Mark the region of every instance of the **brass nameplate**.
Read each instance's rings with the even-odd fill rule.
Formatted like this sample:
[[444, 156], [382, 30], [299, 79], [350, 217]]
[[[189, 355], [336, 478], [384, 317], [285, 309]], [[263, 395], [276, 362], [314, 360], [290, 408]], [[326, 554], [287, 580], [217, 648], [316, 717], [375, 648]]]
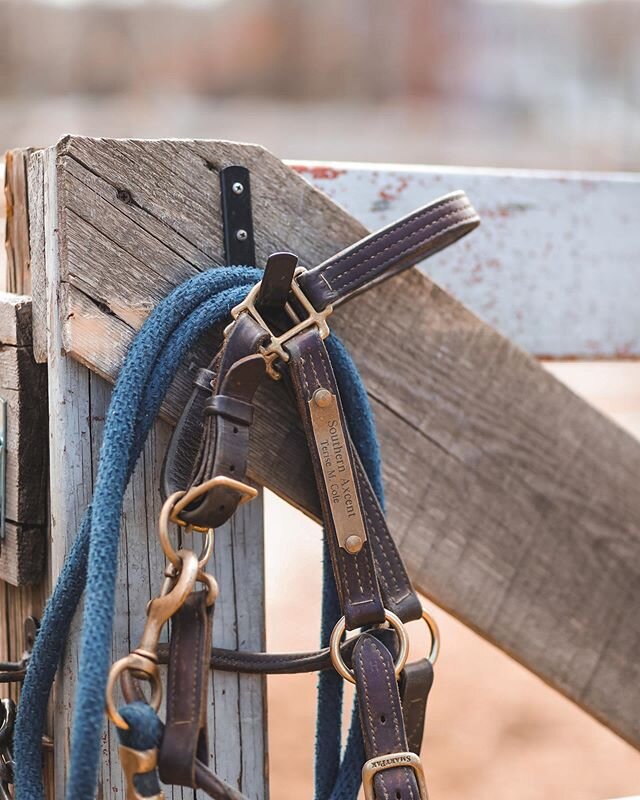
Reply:
[[333, 521], [339, 545], [351, 553], [359, 552], [367, 536], [359, 501], [345, 434], [341, 420], [336, 396], [327, 389], [318, 389], [309, 403], [313, 431]]

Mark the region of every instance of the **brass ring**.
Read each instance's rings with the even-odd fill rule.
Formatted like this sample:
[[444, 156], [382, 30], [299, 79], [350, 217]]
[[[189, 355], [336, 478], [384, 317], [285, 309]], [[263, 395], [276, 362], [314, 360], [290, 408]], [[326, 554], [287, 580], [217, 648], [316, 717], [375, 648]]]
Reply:
[[[346, 630], [346, 621], [344, 615], [336, 624], [331, 634], [330, 641], [330, 657], [336, 671], [347, 681], [355, 684], [355, 676], [353, 670], [349, 669], [343, 659], [340, 648], [342, 637]], [[397, 633], [399, 641], [399, 652], [394, 667], [396, 678], [399, 677], [406, 664], [409, 653], [409, 638], [404, 625], [398, 616], [385, 608], [385, 619]]]
[[215, 578], [211, 575], [200, 570], [196, 579], [206, 587], [207, 594], [206, 595], [206, 605], [209, 606], [213, 605], [219, 594], [219, 587]]
[[[183, 561], [172, 545], [170, 540], [169, 531], [169, 524], [173, 519], [173, 514], [175, 506], [178, 500], [185, 495], [185, 491], [177, 491], [168, 497], [163, 506], [160, 513], [158, 527], [158, 535], [164, 554], [174, 567], [179, 570]], [[194, 525], [194, 530], [206, 533], [202, 550], [198, 558], [198, 565], [201, 570], [205, 567], [212, 553], [214, 544], [214, 529], [196, 528]]]
[[[258, 493], [257, 489], [247, 484], [235, 479], [224, 476], [216, 476], [183, 492], [176, 499], [172, 508], [171, 517], [172, 521], [184, 527], [190, 524], [180, 519], [178, 515], [195, 500], [213, 488], [221, 485], [226, 486], [244, 495], [239, 505], [241, 505], [256, 497]], [[202, 531], [207, 530], [197, 526], [192, 526], [194, 530]], [[171, 497], [175, 497], [179, 493], [175, 492]]]
[[106, 712], [111, 721], [119, 728], [123, 730], [129, 730], [129, 725], [118, 711], [114, 699], [114, 695], [118, 679], [123, 672], [131, 670], [138, 680], [145, 680], [152, 684], [151, 695], [149, 702], [156, 712], [160, 709], [162, 698], [162, 685], [157, 669], [151, 672], [144, 668], [149, 659], [134, 652], [117, 661], [113, 664], [109, 673], [106, 689]]
[[423, 606], [422, 611], [422, 619], [426, 624], [429, 630], [431, 637], [431, 645], [429, 654], [427, 657], [433, 666], [438, 658], [440, 650], [440, 641], [441, 643], [439, 628], [438, 624], [428, 611]]

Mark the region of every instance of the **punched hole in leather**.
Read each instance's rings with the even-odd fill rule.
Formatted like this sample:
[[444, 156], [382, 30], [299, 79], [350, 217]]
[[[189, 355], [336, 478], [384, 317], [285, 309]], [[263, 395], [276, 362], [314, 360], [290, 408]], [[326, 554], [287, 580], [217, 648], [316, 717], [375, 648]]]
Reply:
[[[353, 667], [356, 679], [356, 689], [366, 757], [370, 759], [407, 752], [409, 748], [399, 687], [394, 675], [394, 655], [387, 646], [393, 647], [393, 640], [364, 633], [357, 640], [353, 653]], [[376, 800], [391, 798], [398, 800], [427, 800], [420, 792], [414, 771], [406, 766], [392, 766], [375, 775], [373, 783]]]

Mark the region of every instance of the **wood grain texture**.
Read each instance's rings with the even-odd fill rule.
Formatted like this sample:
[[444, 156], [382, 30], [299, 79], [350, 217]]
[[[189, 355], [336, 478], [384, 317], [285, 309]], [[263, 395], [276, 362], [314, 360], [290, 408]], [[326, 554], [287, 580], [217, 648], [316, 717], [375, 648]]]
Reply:
[[[48, 447], [47, 424], [47, 370], [34, 363], [32, 351], [32, 305], [30, 297], [3, 292], [0, 296], [0, 395], [8, 399], [8, 454], [6, 484], [7, 506], [6, 537], [0, 548], [0, 604], [0, 660], [19, 660], [25, 651], [24, 622], [30, 616], [40, 619], [51, 588], [46, 563], [48, 545], [47, 532], [48, 477], [46, 468]], [[28, 286], [30, 267], [27, 249], [23, 247], [19, 258], [17, 248], [7, 247], [14, 254], [7, 265], [11, 273], [4, 276], [4, 286]], [[53, 800], [53, 757], [48, 751], [43, 758], [44, 777], [48, 800]], [[19, 684], [5, 686], [4, 693], [16, 701], [19, 697]], [[13, 204], [12, 211], [14, 217], [21, 215], [24, 221], [29, 217], [27, 207]], [[8, 241], [16, 227], [7, 228]], [[50, 718], [47, 734], [52, 734], [53, 726]]]
[[[62, 352], [62, 328], [66, 318], [62, 314], [59, 299], [64, 290], [60, 280], [58, 210], [55, 152], [47, 151], [44, 159], [45, 255], [47, 307], [51, 472], [51, 563], [53, 579], [57, 576], [91, 496], [97, 468], [97, 459], [112, 388], [105, 381]], [[161, 502], [159, 493], [160, 469], [171, 428], [158, 419], [150, 435], [126, 493], [122, 515], [112, 652], [114, 661], [135, 648], [144, 627], [146, 604], [161, 588], [165, 563], [155, 530]], [[245, 508], [232, 526], [227, 526], [216, 533], [216, 552], [211, 569], [218, 577], [222, 590], [216, 606], [216, 620], [214, 642], [229, 644], [229, 637], [251, 649], [264, 646], [263, 596], [264, 592], [262, 499]], [[208, 715], [212, 761], [218, 764], [221, 773], [253, 799], [266, 797], [264, 679], [254, 676], [236, 677], [213, 674]], [[75, 618], [56, 686], [54, 711], [55, 727], [55, 797], [63, 796], [68, 766], [72, 706], [78, 679], [79, 617]], [[124, 796], [124, 785], [118, 756], [115, 730], [106, 725], [99, 796]], [[202, 797], [188, 789], [166, 789], [167, 799]], [[233, 748], [239, 753], [234, 761], [228, 756]]]
[[[0, 660], [16, 661], [21, 659], [26, 648], [23, 629], [25, 619], [31, 615], [40, 620], [50, 589], [46, 576], [38, 585], [16, 586], [0, 581], [0, 618], [4, 622], [0, 627]], [[46, 752], [43, 759], [44, 780], [47, 791], [47, 800], [54, 800], [53, 787], [53, 760], [51, 752]], [[16, 703], [19, 699], [20, 684], [2, 684], [1, 691], [3, 697], [11, 697]], [[45, 732], [49, 735], [52, 730], [51, 724]]]
[[27, 296], [5, 292], [0, 292], [0, 307], [3, 311], [0, 315], [0, 344], [4, 345], [27, 346], [32, 344], [32, 317], [31, 298]]
[[[338, 311], [333, 322], [362, 371], [376, 415], [383, 450], [390, 522], [413, 578], [421, 590], [635, 745], [640, 746], [640, 701], [618, 687], [637, 684], [640, 674], [640, 558], [639, 444], [553, 379], [534, 361], [415, 269], [372, 291]], [[168, 285], [222, 261], [216, 168], [235, 160], [251, 168], [259, 265], [272, 249], [292, 249], [310, 266], [361, 236], [365, 228], [260, 148], [213, 142], [127, 142], [70, 138], [62, 141], [55, 151], [59, 200], [56, 206], [61, 241], [59, 295], [63, 314], [62, 345], [83, 363], [112, 380], [128, 340]], [[259, 395], [258, 421], [253, 432], [251, 476], [312, 514], [315, 503], [302, 437], [280, 386], [269, 386]], [[187, 380], [178, 383], [164, 413], [169, 420], [182, 403]]]
[[14, 585], [33, 583], [41, 580], [45, 563], [47, 504], [47, 384], [46, 369], [35, 363], [31, 346], [31, 303], [29, 298], [0, 292], [0, 395], [7, 403], [5, 504], [7, 525], [5, 541], [0, 541], [0, 572], [2, 579]]
[[3, 582], [17, 587], [32, 584], [38, 584], [42, 581], [46, 559], [46, 533], [42, 526], [36, 527], [5, 521], [5, 537], [0, 544], [0, 574]]
[[32, 148], [7, 151], [5, 158], [5, 201], [6, 217], [5, 240], [7, 289], [11, 292], [22, 294], [31, 294], [29, 262], [30, 258], [29, 241], [27, 162]]
[[29, 232], [30, 248], [30, 267], [31, 293], [33, 308], [32, 333], [34, 357], [37, 363], [45, 363], [47, 358], [46, 297], [46, 283], [44, 225], [44, 151], [37, 151], [29, 157], [27, 163]]
[[[306, 180], [327, 194], [367, 227], [376, 229], [423, 203], [424, 199], [465, 185], [486, 222], [466, 245], [446, 252], [427, 266], [427, 274], [491, 325], [538, 358], [635, 359], [640, 356], [640, 345], [634, 300], [639, 287], [635, 266], [640, 250], [639, 233], [628, 210], [636, 204], [640, 190], [640, 179], [631, 173], [601, 173], [429, 166], [402, 164], [357, 164], [342, 162], [289, 162]], [[31, 164], [39, 160], [27, 159], [29, 217], [40, 212], [41, 187], [36, 179], [32, 186]], [[37, 361], [45, 357], [36, 330], [34, 347]], [[31, 260], [37, 258], [37, 243], [31, 242]], [[31, 294], [37, 304], [38, 288], [32, 284]]]

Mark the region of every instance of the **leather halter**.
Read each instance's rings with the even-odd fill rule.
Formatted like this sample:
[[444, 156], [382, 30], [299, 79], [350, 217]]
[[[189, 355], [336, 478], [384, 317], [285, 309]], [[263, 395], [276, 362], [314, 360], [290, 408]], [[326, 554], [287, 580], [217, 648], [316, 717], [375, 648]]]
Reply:
[[[446, 247], [475, 228], [480, 219], [462, 191], [441, 198], [360, 241], [313, 269], [301, 269], [294, 254], [280, 253], [270, 256], [261, 282], [235, 310], [221, 347], [207, 368], [199, 371], [193, 391], [174, 433], [163, 468], [163, 490], [166, 497], [184, 496], [174, 508], [173, 521], [205, 531], [223, 524], [253, 492], [245, 478], [254, 396], [264, 378], [282, 379], [293, 394], [309, 449], [343, 617], [334, 650], [302, 654], [242, 653], [210, 647], [212, 609], [203, 592], [193, 593], [174, 617], [170, 647], [158, 647], [156, 661], [169, 663], [166, 728], [159, 758], [160, 776], [168, 783], [203, 788], [212, 798], [242, 798], [207, 768], [206, 723], [206, 682], [209, 668], [258, 673], [297, 672], [335, 668], [356, 684], [367, 762], [362, 773], [366, 798], [427, 799], [419, 756], [426, 700], [433, 678], [432, 661], [426, 658], [405, 667], [402, 657], [405, 622], [421, 618], [423, 612], [349, 432], [325, 339], [329, 334], [327, 319], [334, 308], [365, 290]], [[376, 626], [340, 645], [342, 631]], [[126, 698], [136, 698], [135, 682], [126, 676], [122, 682]], [[383, 627], [387, 620], [393, 622], [394, 631]]]

